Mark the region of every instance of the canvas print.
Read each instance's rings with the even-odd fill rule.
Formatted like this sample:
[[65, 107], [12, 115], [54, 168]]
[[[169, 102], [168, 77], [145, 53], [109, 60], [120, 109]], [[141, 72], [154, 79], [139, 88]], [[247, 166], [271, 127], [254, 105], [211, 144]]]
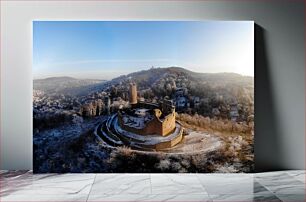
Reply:
[[187, 173], [200, 172], [205, 173], [220, 172], [225, 173], [252, 172], [254, 167], [254, 23], [250, 21], [33, 21], [33, 167], [35, 173], [64, 173], [68, 172], [79, 173], [89, 172], [118, 173]]

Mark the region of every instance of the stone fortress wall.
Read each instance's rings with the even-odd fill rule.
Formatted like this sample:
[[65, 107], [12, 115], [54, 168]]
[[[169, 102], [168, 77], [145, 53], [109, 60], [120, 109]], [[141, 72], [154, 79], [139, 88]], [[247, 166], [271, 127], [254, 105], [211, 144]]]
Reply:
[[175, 138], [168, 141], [161, 142], [155, 145], [154, 148], [154, 149], [158, 151], [158, 150], [162, 150], [171, 148], [178, 144], [179, 143], [183, 140], [183, 129], [181, 129], [179, 133]]
[[[175, 109], [167, 103], [163, 102], [161, 108], [157, 105], [148, 103], [138, 103], [131, 106], [134, 108], [144, 108], [151, 109], [155, 110], [155, 114], [153, 115], [153, 119], [146, 123], [145, 127], [141, 128], [141, 129], [128, 126], [124, 124], [123, 123], [123, 117], [121, 113], [122, 112], [118, 112], [118, 120], [121, 128], [128, 131], [138, 134], [144, 135], [148, 135], [157, 134], [162, 136], [166, 136], [175, 130], [176, 125], [175, 118]], [[161, 119], [160, 117], [162, 113], [163, 113], [167, 114]], [[170, 107], [171, 111], [168, 111]]]

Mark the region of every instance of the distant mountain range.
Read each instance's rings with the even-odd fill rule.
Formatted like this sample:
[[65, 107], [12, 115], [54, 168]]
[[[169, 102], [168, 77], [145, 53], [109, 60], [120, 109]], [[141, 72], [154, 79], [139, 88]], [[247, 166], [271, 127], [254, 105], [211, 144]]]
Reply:
[[240, 82], [245, 82], [246, 84], [254, 82], [254, 78], [249, 76], [243, 76], [239, 74], [235, 73], [201, 73], [195, 72], [185, 69], [181, 67], [169, 67], [167, 68], [152, 68], [150, 69], [132, 73], [127, 75], [126, 77], [130, 77], [134, 79], [135, 80], [146, 80], [152, 83], [166, 75], [182, 75], [187, 77], [191, 80], [194, 81], [200, 81], [198, 80], [209, 82], [217, 83], [230, 82], [237, 82], [242, 83]]
[[70, 77], [48, 77], [50, 78], [40, 79], [35, 79], [33, 82], [33, 86], [34, 90], [41, 90], [47, 93], [59, 93], [75, 95], [86, 93], [90, 88], [99, 84], [101, 84], [105, 82], [105, 80], [85, 79], [78, 79]]
[[114, 85], [131, 80], [137, 83], [140, 88], [146, 88], [150, 87], [154, 84], [162, 83], [161, 81], [166, 82], [170, 79], [175, 80], [182, 78], [186, 79], [189, 84], [201, 88], [202, 85], [208, 85], [214, 88], [220, 87], [224, 88], [228, 87], [239, 86], [245, 88], [251, 89], [251, 92], [254, 87], [254, 78], [249, 76], [243, 76], [239, 74], [233, 73], [201, 73], [193, 72], [189, 70], [179, 67], [170, 67], [166, 68], [152, 68], [148, 70], [144, 70], [128, 74], [129, 75], [120, 76], [109, 81], [104, 80], [84, 79], [78, 79], [70, 77], [52, 77], [44, 79], [40, 79], [34, 80], [34, 90], [40, 90], [51, 93], [62, 93], [66, 94], [79, 95], [88, 93], [99, 90], [103, 90], [107, 86]]

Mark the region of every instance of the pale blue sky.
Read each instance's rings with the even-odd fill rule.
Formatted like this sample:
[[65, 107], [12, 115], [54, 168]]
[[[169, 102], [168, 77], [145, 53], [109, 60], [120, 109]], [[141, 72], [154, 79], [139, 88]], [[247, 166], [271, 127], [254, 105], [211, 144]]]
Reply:
[[218, 72], [233, 72], [245, 75], [254, 76], [254, 23], [249, 21], [33, 21], [33, 78], [44, 78], [52, 76], [69, 76], [81, 78], [110, 79], [125, 74], [154, 67], [163, 67], [176, 66], [183, 67], [192, 71], [213, 73]]

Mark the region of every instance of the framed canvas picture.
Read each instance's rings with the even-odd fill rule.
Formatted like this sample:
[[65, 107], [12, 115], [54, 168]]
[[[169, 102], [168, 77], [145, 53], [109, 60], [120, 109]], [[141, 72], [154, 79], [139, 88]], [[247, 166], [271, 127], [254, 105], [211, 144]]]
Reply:
[[54, 172], [59, 173], [73, 172], [146, 173], [164, 173], [223, 172], [227, 173], [240, 172], [251, 172], [254, 167], [254, 22], [250, 21], [33, 21], [33, 149], [34, 173]]

